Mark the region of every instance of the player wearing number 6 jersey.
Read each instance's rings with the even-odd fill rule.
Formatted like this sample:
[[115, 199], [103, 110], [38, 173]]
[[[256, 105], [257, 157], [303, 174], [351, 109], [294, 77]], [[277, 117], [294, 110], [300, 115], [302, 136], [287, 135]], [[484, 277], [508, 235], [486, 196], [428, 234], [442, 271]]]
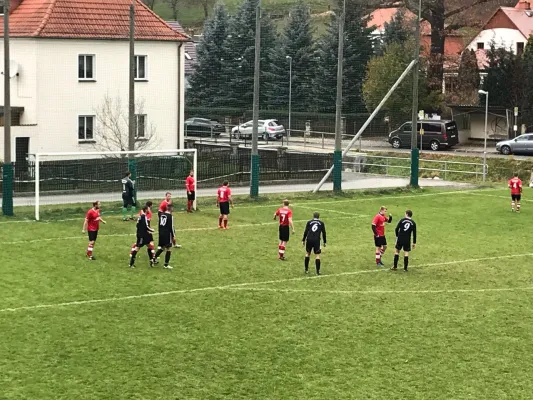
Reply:
[[284, 261], [286, 260], [285, 255], [286, 246], [289, 240], [290, 236], [290, 232], [289, 228], [291, 228], [293, 234], [294, 232], [294, 227], [292, 217], [292, 210], [289, 209], [289, 203], [288, 199], [283, 201], [283, 206], [277, 210], [275, 214], [273, 219], [276, 220], [279, 216], [279, 244], [278, 246], [279, 260]]
[[408, 272], [409, 254], [411, 250], [411, 234], [413, 239], [412, 249], [416, 247], [417, 236], [416, 223], [412, 219], [412, 211], [408, 209], [405, 213], [405, 217], [400, 220], [395, 228], [396, 240], [395, 247], [394, 264], [391, 270], [397, 270], [399, 258], [399, 252], [404, 249], [404, 271]]
[[307, 275], [309, 264], [311, 251], [313, 251], [315, 255], [315, 260], [316, 274], [320, 276], [321, 261], [320, 257], [321, 251], [320, 245], [321, 235], [326, 248], [326, 231], [325, 224], [319, 218], [320, 216], [318, 212], [313, 213], [313, 219], [307, 222], [303, 237], [302, 242], [306, 247], [306, 255], [304, 260], [305, 272]]
[[519, 177], [517, 173], [515, 173], [513, 178], [509, 180], [508, 185], [511, 190], [511, 196], [512, 200], [511, 205], [511, 209], [514, 213], [515, 209], [515, 201], [516, 203], [516, 211], [520, 213], [520, 205], [522, 189], [522, 182]]
[[229, 187], [229, 181], [224, 181], [222, 185], [217, 192], [217, 206], [220, 208], [219, 223], [218, 225], [220, 229], [228, 229], [227, 224], [228, 226], [228, 216], [230, 213], [230, 204], [233, 209], [233, 204], [231, 194], [231, 190]]

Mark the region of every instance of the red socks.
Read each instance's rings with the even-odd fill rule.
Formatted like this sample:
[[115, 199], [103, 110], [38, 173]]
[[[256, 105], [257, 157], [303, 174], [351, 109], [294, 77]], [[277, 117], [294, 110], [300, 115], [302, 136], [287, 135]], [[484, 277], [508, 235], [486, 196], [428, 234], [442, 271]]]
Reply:
[[381, 261], [381, 253], [382, 255], [381, 251], [377, 251], [379, 252], [376, 252], [376, 264], [379, 264]]
[[93, 245], [89, 244], [88, 246], [87, 253], [86, 253], [88, 257], [91, 257], [93, 252]]
[[226, 219], [224, 219], [223, 224], [224, 228], [227, 228], [228, 222], [228, 220]]
[[223, 227], [222, 226], [223, 217], [221, 216], [219, 216], [218, 223], [219, 227]]
[[192, 201], [188, 201], [187, 206], [187, 211], [190, 212], [191, 212], [191, 208], [193, 203]]
[[278, 248], [279, 254], [279, 258], [283, 258], [284, 256], [286, 247], [282, 245], [279, 245]]

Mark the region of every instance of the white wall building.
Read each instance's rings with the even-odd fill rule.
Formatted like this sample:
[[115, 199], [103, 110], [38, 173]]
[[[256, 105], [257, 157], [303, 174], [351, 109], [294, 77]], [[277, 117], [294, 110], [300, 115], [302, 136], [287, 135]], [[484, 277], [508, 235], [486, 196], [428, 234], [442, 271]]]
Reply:
[[[127, 134], [129, 59], [129, 0], [107, 0], [88, 3], [82, 0], [11, 0], [10, 25], [11, 62], [12, 150], [12, 159], [22, 161], [27, 155], [41, 152], [79, 152], [109, 149], [118, 150], [125, 145], [127, 150]], [[184, 94], [184, 44], [188, 38], [172, 29], [140, 1], [136, 0], [135, 6], [136, 24], [135, 32], [136, 76], [135, 88], [138, 142], [146, 142], [149, 149], [183, 148]], [[3, 77], [0, 81], [0, 136], [3, 136], [3, 103], [4, 85]], [[121, 126], [113, 133], [103, 125], [113, 120], [120, 121]], [[3, 58], [3, 23], [0, 23], [0, 59]], [[109, 109], [102, 113], [107, 98]], [[3, 151], [3, 139], [0, 143], [0, 159]]]
[[487, 64], [485, 52], [490, 49], [492, 42], [498, 48], [505, 48], [512, 51], [516, 54], [521, 54], [524, 50], [529, 37], [533, 34], [533, 12], [528, 1], [521, 0], [514, 8], [510, 7], [500, 7], [492, 17], [488, 21], [475, 38], [465, 47], [469, 50], [474, 50], [478, 56], [478, 63], [482, 69]]

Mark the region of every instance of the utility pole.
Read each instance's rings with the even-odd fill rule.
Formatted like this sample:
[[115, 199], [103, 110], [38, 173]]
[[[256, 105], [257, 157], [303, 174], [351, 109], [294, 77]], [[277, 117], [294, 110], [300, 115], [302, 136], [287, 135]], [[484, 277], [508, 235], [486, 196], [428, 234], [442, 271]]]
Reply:
[[253, 119], [252, 142], [251, 167], [250, 186], [250, 197], [255, 198], [259, 196], [259, 169], [258, 136], [259, 104], [260, 78], [260, 56], [261, 34], [261, 0], [259, 0], [257, 5], [256, 12], [255, 43], [254, 79], [253, 98]]
[[341, 125], [342, 111], [342, 97], [343, 75], [344, 37], [345, 11], [346, 9], [346, 0], [343, 0], [343, 8], [338, 18], [339, 33], [337, 78], [336, 109], [335, 132], [334, 168], [333, 179], [333, 188], [336, 193], [342, 191], [342, 129]]
[[134, 4], [135, 0], [131, 0], [129, 11], [130, 16], [129, 37], [129, 81], [128, 122], [128, 131], [129, 135], [128, 146], [128, 151], [134, 151], [135, 149], [136, 124], [135, 117], [135, 69], [136, 65], [135, 60], [135, 6]]
[[418, 18], [416, 26], [415, 39], [415, 49], [414, 60], [416, 64], [413, 70], [413, 83], [412, 88], [413, 92], [412, 113], [412, 124], [411, 147], [411, 167], [410, 186], [417, 188], [419, 185], [419, 160], [418, 137], [418, 90], [420, 61], [420, 27], [422, 7], [422, 0], [419, 0]]
[[13, 168], [11, 154], [11, 116], [10, 73], [10, 48], [9, 25], [10, 1], [4, 0], [4, 76], [4, 161], [2, 177], [3, 181], [2, 211], [4, 216], [13, 216]]

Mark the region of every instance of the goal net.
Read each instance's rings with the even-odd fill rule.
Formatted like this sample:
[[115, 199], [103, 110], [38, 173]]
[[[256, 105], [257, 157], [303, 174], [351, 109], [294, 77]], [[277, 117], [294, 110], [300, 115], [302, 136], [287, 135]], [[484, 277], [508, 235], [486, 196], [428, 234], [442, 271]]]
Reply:
[[[35, 155], [33, 172], [35, 185], [35, 219], [40, 220], [46, 213], [46, 218], [78, 212], [80, 208], [90, 208], [92, 202], [98, 200], [105, 204], [104, 212], [119, 212], [122, 207], [122, 180], [128, 171], [131, 172], [131, 179], [135, 181], [134, 190], [134, 197], [137, 203], [137, 207], [141, 207], [146, 201], [151, 200], [155, 208], [164, 197], [167, 191], [172, 193], [175, 204], [181, 202], [186, 195], [185, 179], [193, 169], [196, 183], [197, 149], [174, 150], [67, 153], [41, 153]], [[56, 210], [62, 210], [59, 214]]]

